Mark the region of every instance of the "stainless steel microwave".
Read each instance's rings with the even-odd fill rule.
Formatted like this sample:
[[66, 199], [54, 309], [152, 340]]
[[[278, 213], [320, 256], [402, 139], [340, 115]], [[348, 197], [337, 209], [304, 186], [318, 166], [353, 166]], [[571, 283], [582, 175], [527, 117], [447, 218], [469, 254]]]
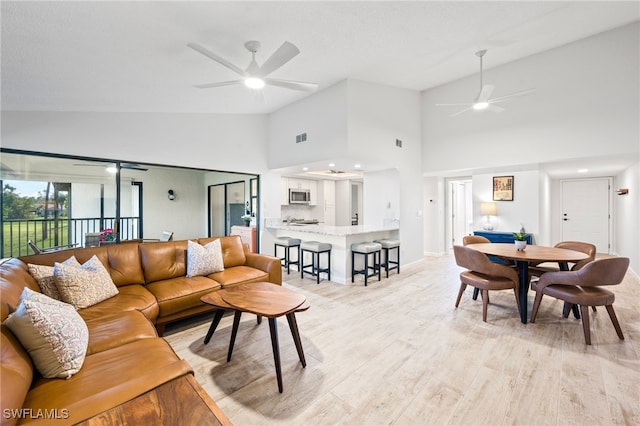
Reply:
[[310, 204], [310, 191], [306, 189], [289, 189], [289, 204]]

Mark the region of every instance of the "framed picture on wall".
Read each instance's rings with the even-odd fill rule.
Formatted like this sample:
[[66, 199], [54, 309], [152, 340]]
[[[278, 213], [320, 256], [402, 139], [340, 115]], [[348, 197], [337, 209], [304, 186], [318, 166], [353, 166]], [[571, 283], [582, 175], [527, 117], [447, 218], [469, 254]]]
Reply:
[[512, 176], [497, 176], [493, 178], [493, 201], [513, 201], [514, 177]]

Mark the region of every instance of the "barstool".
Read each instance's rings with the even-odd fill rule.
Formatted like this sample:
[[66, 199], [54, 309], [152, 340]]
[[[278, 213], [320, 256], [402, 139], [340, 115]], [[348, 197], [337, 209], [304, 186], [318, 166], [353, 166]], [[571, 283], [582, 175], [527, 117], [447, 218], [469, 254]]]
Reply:
[[[318, 285], [320, 281], [320, 273], [327, 273], [327, 280], [331, 280], [331, 251], [332, 245], [328, 243], [324, 243], [316, 241], [304, 241], [300, 246], [301, 278], [303, 278], [305, 273], [315, 276]], [[327, 268], [320, 268], [320, 254], [327, 253]], [[309, 251], [312, 255], [312, 264], [304, 264], [304, 253]], [[311, 271], [306, 270], [304, 269], [311, 267]]]
[[[376, 240], [375, 242], [380, 243], [382, 247], [382, 250], [385, 256], [385, 261], [381, 262], [381, 266], [384, 266], [386, 273], [386, 278], [390, 277], [389, 276], [389, 271], [395, 269], [400, 273], [400, 240], [390, 239], [384, 239], [380, 240]], [[396, 249], [396, 261], [390, 260], [389, 255], [390, 255], [390, 251]]]
[[[368, 278], [378, 275], [378, 281], [381, 281], [381, 269], [380, 264], [381, 244], [376, 242], [365, 242], [361, 243], [356, 243], [351, 245], [351, 264], [352, 284], [354, 281], [354, 276], [358, 274], [364, 274], [365, 286], [368, 284]], [[355, 254], [359, 254], [364, 255], [364, 266], [362, 270], [355, 270]], [[373, 266], [369, 266], [369, 256], [373, 253]], [[369, 270], [373, 270], [373, 272], [369, 274]]]
[[[274, 242], [274, 256], [278, 257], [277, 253], [277, 249], [279, 246], [284, 248], [285, 253], [284, 258], [280, 258], [282, 265], [283, 260], [284, 262], [283, 266], [287, 268], [287, 273], [290, 273], [290, 265], [296, 265], [300, 271], [300, 261], [299, 250], [301, 242], [300, 239], [283, 236], [275, 239]], [[293, 261], [291, 259], [291, 254], [290, 252], [291, 248], [296, 248], [296, 252], [298, 252], [297, 260]]]

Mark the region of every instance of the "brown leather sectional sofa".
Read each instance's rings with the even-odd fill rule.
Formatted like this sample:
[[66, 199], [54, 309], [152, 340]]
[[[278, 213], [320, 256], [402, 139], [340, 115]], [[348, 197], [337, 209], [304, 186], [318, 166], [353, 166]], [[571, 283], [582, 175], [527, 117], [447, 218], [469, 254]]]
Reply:
[[[201, 296], [221, 288], [251, 282], [266, 281], [281, 285], [282, 280], [280, 260], [274, 257], [251, 253], [238, 236], [220, 237], [225, 270], [208, 276], [186, 277], [186, 260], [187, 240], [139, 244], [131, 243], [61, 251], [9, 259], [0, 265], [1, 321], [5, 320], [11, 309], [15, 309], [24, 286], [40, 292], [37, 282], [28, 272], [27, 263], [53, 266], [54, 262], [61, 262], [74, 255], [81, 264], [96, 255], [107, 269], [119, 291], [118, 295], [78, 312], [89, 328], [89, 343], [86, 358], [80, 371], [67, 380], [42, 378], [35, 369], [27, 352], [9, 329], [2, 324], [0, 388], [1, 392], [0, 417], [3, 425], [33, 421], [50, 424], [52, 420], [45, 418], [53, 413], [60, 424], [76, 423], [102, 415], [106, 412], [187, 376], [194, 390], [193, 394], [178, 394], [176, 398], [201, 398], [223, 425], [229, 422], [193, 379], [192, 367], [178, 357], [166, 341], [160, 337], [167, 323], [212, 310], [211, 306], [201, 303]], [[194, 414], [193, 401], [178, 401], [172, 406], [186, 411], [179, 417], [188, 423]], [[216, 238], [205, 238], [196, 241], [204, 245]], [[134, 406], [144, 410], [143, 403]]]

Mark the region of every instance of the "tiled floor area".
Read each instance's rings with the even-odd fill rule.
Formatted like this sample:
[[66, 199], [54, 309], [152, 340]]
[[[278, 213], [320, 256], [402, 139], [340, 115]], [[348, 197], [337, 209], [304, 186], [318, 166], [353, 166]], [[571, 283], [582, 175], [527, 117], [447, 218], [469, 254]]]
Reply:
[[[169, 326], [165, 336], [179, 354], [193, 366], [198, 380], [235, 425], [379, 425], [498, 425], [509, 424], [532, 425], [640, 425], [640, 280], [628, 273], [622, 285], [611, 288], [618, 296], [614, 305], [626, 340], [619, 341], [604, 308], [591, 315], [592, 346], [585, 346], [580, 320], [561, 318], [561, 301], [544, 298], [535, 324], [520, 324], [512, 291], [492, 292], [487, 324], [481, 321], [482, 303], [472, 299], [468, 288], [458, 309], [454, 309], [459, 270], [452, 256], [425, 259], [402, 269], [402, 273], [364, 287], [362, 283], [343, 285], [325, 281], [318, 285], [310, 278], [300, 279], [296, 273], [284, 274], [285, 286], [304, 293], [312, 308], [296, 315], [308, 366], [302, 369], [285, 318], [278, 319], [284, 392], [278, 393], [267, 321], [258, 326], [254, 315], [243, 315], [231, 362], [225, 362], [233, 317], [226, 314], [212, 340], [206, 347], [203, 342], [212, 314]], [[529, 310], [533, 302], [533, 293], [529, 293]]]

